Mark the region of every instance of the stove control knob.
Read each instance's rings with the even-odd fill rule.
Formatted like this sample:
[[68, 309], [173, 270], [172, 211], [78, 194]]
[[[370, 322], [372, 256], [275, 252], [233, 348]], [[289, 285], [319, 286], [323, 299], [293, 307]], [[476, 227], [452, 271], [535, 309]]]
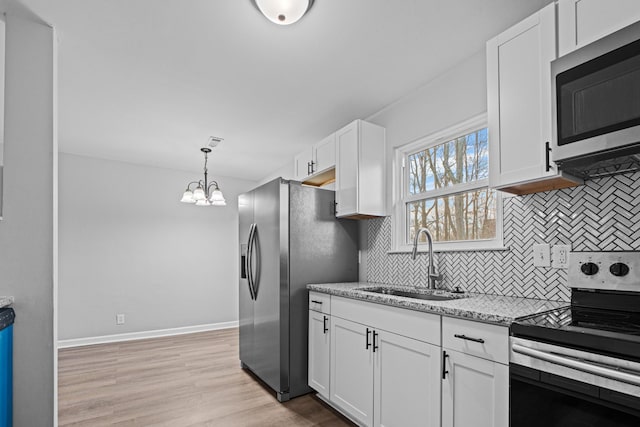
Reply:
[[626, 276], [629, 272], [629, 268], [626, 264], [618, 262], [611, 265], [609, 269], [611, 274], [619, 277]]
[[592, 262], [586, 262], [581, 265], [581, 270], [585, 275], [590, 276], [597, 274], [599, 270], [598, 265]]

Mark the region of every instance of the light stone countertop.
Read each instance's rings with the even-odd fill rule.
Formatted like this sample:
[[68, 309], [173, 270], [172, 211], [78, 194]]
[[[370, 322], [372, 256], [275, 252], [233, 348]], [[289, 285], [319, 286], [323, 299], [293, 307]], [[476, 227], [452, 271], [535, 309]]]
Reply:
[[11, 296], [0, 296], [0, 308], [3, 308], [12, 305], [14, 302], [14, 298]]
[[[465, 293], [463, 298], [445, 301], [422, 300], [418, 299], [368, 292], [360, 288], [382, 287], [403, 290], [413, 290], [417, 289], [394, 285], [365, 282], [353, 282], [351, 283], [312, 284], [307, 285], [308, 290], [339, 296], [356, 299], [414, 310], [502, 325], [509, 326], [515, 319], [568, 306], [567, 302], [523, 298], [473, 293]], [[419, 290], [428, 291], [425, 287]], [[444, 294], [451, 294], [445, 290]]]

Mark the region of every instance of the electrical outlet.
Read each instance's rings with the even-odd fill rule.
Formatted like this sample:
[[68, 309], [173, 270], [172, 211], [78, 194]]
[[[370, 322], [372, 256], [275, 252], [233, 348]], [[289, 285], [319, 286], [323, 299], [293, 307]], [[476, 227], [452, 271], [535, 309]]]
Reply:
[[125, 314], [117, 314], [116, 317], [116, 325], [121, 325], [125, 324]]
[[550, 252], [550, 244], [533, 244], [534, 267], [551, 267]]
[[563, 245], [554, 245], [552, 249], [552, 268], [568, 268], [568, 263], [569, 253], [571, 250], [571, 245], [561, 244]]

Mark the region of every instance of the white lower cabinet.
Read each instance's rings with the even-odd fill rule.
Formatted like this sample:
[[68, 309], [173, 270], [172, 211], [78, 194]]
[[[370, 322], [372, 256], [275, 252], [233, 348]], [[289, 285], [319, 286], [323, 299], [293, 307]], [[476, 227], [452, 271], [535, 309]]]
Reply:
[[340, 318], [335, 318], [332, 324], [331, 383], [330, 401], [337, 405], [359, 424], [367, 426], [403, 427], [420, 426], [440, 426], [440, 387], [439, 383], [440, 347], [430, 344]]
[[309, 351], [308, 355], [309, 359], [308, 368], [308, 384], [322, 396], [329, 399], [330, 363], [330, 324], [331, 320], [330, 316], [321, 312], [309, 310]]
[[331, 369], [330, 400], [337, 405], [359, 424], [369, 426], [373, 425], [373, 371], [372, 330], [360, 324], [337, 317], [333, 319], [331, 330], [332, 339], [331, 352]]
[[377, 427], [411, 426], [440, 426], [440, 388], [439, 383], [441, 352], [438, 346], [408, 338], [395, 334], [381, 331], [377, 340], [378, 347], [374, 359], [374, 421], [373, 425]]
[[443, 317], [442, 322], [443, 371], [442, 376], [442, 427], [509, 427], [509, 400], [508, 331], [507, 327], [454, 318]]
[[338, 410], [361, 426], [408, 427], [416, 426], [437, 427], [508, 427], [508, 328], [474, 322], [334, 296], [314, 294], [310, 299], [309, 326], [309, 385]]
[[508, 366], [460, 352], [445, 350], [444, 368], [446, 372], [442, 384], [442, 427], [508, 427], [509, 423], [509, 381]]

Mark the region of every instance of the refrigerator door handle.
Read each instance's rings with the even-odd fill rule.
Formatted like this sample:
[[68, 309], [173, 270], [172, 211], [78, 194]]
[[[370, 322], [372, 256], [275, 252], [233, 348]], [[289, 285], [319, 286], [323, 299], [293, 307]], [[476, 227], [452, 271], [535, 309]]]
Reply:
[[252, 263], [252, 243], [254, 235], [255, 227], [256, 223], [252, 223], [250, 227], [249, 235], [247, 245], [246, 265], [247, 281], [249, 289], [251, 299], [255, 301], [255, 295], [253, 286], [252, 281], [253, 283], [253, 275], [251, 267]]
[[[257, 255], [254, 251], [256, 244], [257, 223], [253, 223], [250, 234], [248, 249], [248, 255], [250, 261], [248, 267], [248, 276], [251, 278], [250, 283], [252, 298], [256, 301], [257, 297], [256, 279], [259, 263], [259, 259]], [[254, 275], [253, 267], [254, 257], [255, 256], [256, 271]]]

